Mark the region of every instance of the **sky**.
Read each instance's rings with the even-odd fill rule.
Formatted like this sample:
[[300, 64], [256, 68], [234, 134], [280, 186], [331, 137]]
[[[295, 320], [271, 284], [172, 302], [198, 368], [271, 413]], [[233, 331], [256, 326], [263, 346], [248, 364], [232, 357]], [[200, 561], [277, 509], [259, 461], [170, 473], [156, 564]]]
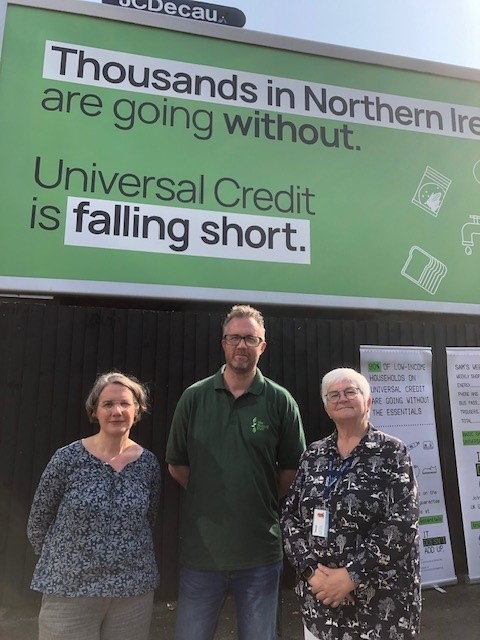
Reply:
[[[244, 28], [332, 44], [480, 69], [480, 0], [247, 0], [217, 0], [217, 4], [238, 8], [246, 15], [247, 21]], [[87, 0], [95, 3], [102, 0]]]

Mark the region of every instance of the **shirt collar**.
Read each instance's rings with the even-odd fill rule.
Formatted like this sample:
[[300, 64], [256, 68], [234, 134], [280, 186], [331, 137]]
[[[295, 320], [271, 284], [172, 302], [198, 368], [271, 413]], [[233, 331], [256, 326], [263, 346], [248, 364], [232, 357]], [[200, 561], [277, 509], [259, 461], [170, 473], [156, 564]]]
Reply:
[[[250, 393], [255, 395], [259, 395], [262, 393], [265, 383], [265, 379], [262, 373], [258, 367], [257, 367], [255, 376], [250, 386], [245, 393]], [[226, 365], [223, 365], [217, 372], [214, 377], [214, 386], [215, 390], [227, 390], [224, 380], [223, 375], [224, 370]]]
[[[379, 448], [379, 444], [375, 436], [376, 429], [370, 422], [366, 431], [359, 442], [357, 447], [365, 446], [369, 449], [374, 449]], [[337, 439], [338, 435], [336, 429], [331, 435], [327, 437], [327, 452], [337, 453]]]

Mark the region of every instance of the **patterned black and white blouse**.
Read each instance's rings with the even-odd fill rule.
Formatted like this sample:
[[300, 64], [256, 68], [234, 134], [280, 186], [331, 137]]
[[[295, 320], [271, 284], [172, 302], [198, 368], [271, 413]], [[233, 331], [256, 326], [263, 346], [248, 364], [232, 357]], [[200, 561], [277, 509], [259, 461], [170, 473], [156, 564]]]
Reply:
[[158, 586], [159, 576], [154, 554], [152, 531], [158, 505], [160, 486], [160, 469], [156, 456], [145, 449], [138, 459], [126, 465], [122, 471], [118, 472], [89, 453], [79, 440], [56, 451], [44, 471], [35, 494], [28, 521], [27, 534], [35, 553], [40, 556], [33, 575], [31, 588], [49, 595], [70, 597], [77, 596], [122, 597], [142, 595]]
[[[369, 424], [368, 431], [349, 456], [341, 475], [329, 492], [325, 485], [329, 467], [337, 470], [343, 464], [336, 447], [337, 432], [322, 440], [312, 443], [302, 457], [296, 478], [287, 497], [282, 514], [282, 525], [286, 555], [299, 574], [308, 567], [315, 567], [319, 562], [332, 568], [346, 567], [353, 581], [359, 585], [354, 594], [354, 604], [344, 604], [336, 608], [328, 607], [314, 597], [307, 583], [299, 577], [296, 589], [300, 599], [304, 624], [315, 637], [321, 640], [410, 640], [418, 636], [421, 610], [418, 523], [419, 513], [417, 487], [410, 458], [404, 445], [397, 439], [377, 430]], [[312, 536], [313, 508], [329, 509], [328, 537]]]

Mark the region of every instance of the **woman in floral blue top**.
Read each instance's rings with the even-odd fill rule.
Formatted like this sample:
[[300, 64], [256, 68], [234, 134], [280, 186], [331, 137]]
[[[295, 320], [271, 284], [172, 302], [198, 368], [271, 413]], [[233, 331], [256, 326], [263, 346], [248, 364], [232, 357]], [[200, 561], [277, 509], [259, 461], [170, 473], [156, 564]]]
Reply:
[[99, 422], [99, 431], [94, 435], [75, 442], [56, 451], [43, 473], [33, 501], [28, 522], [28, 537], [36, 554], [40, 556], [33, 575], [32, 588], [43, 593], [39, 619], [39, 640], [147, 640], [153, 605], [153, 591], [158, 584], [158, 573], [154, 553], [152, 533], [158, 503], [160, 484], [160, 470], [157, 458], [130, 438], [130, 430], [147, 409], [147, 393], [145, 387], [134, 378], [114, 371], [98, 377], [86, 401], [86, 408], [91, 422]]
[[397, 439], [375, 429], [368, 421], [372, 401], [368, 381], [355, 370], [342, 368], [331, 371], [322, 379], [322, 395], [327, 413], [334, 422], [336, 429], [332, 435], [311, 444], [301, 459], [298, 472], [287, 498], [282, 516], [282, 523], [286, 554], [298, 573], [297, 592], [300, 598], [306, 640], [411, 640], [418, 637], [421, 602], [420, 594], [417, 487], [410, 458], [404, 445]]

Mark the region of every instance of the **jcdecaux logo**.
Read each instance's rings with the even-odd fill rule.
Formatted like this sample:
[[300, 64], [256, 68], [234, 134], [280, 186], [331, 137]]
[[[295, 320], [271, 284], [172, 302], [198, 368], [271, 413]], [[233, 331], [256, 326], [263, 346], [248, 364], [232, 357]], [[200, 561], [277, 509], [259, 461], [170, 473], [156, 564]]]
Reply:
[[102, 0], [102, 3], [122, 7], [163, 14], [171, 16], [215, 23], [222, 24], [230, 26], [243, 27], [246, 20], [245, 16], [242, 11], [235, 8], [208, 3], [196, 2], [190, 2], [183, 0]]

